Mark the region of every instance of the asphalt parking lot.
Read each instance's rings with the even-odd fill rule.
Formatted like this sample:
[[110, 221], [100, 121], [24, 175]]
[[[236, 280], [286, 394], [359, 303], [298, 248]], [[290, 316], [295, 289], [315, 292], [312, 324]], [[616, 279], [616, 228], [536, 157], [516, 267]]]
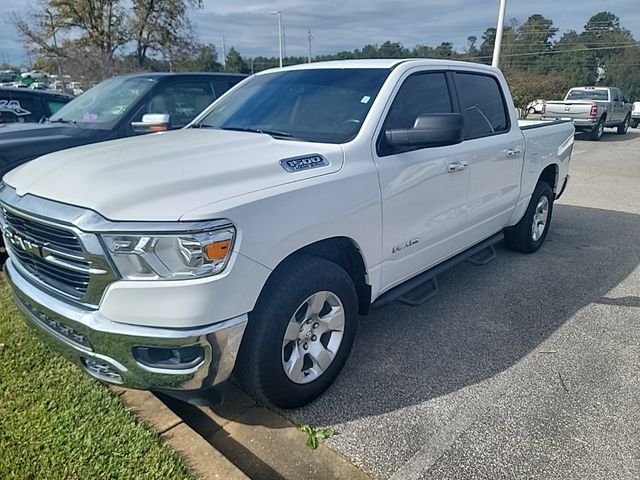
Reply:
[[[463, 264], [440, 277], [440, 293], [427, 305], [411, 308], [396, 303], [375, 311], [361, 321], [358, 339], [345, 369], [327, 393], [306, 408], [280, 413], [292, 421], [333, 427], [340, 433], [326, 442], [328, 447], [378, 479], [640, 479], [640, 259], [640, 128], [621, 137], [609, 131], [599, 143], [577, 138], [571, 166], [571, 184], [555, 206], [551, 230], [544, 248], [534, 255], [515, 254], [500, 246], [497, 259], [485, 267]], [[225, 405], [218, 414], [233, 418], [233, 406]]]

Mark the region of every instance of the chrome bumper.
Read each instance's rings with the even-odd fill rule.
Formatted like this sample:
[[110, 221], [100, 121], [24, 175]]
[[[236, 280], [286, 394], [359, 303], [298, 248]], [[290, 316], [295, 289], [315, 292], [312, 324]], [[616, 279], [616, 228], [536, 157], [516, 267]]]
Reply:
[[[5, 264], [4, 271], [13, 291], [15, 301], [28, 323], [42, 339], [58, 352], [94, 377], [104, 382], [140, 389], [200, 390], [220, 383], [228, 379], [233, 369], [247, 320], [247, 314], [229, 320], [206, 326], [189, 329], [174, 329], [145, 327], [112, 322], [97, 311], [83, 310], [44, 293], [29, 282], [9, 259]], [[135, 358], [133, 352], [134, 347], [178, 348], [202, 346], [203, 358], [198, 364], [182, 369], [152, 367], [142, 363]]]

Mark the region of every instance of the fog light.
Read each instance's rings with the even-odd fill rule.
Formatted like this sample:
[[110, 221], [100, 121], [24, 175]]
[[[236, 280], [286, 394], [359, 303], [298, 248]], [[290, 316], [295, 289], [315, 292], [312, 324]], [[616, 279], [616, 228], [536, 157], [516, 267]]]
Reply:
[[147, 367], [176, 370], [182, 370], [192, 368], [200, 364], [204, 359], [205, 355], [204, 348], [199, 345], [184, 347], [155, 347], [139, 346], [133, 347], [133, 356], [138, 362]]

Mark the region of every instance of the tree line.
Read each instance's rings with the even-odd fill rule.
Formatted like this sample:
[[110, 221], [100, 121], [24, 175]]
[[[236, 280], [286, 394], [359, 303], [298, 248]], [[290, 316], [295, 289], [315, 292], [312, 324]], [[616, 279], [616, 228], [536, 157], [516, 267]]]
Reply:
[[[215, 45], [201, 43], [197, 32], [189, 18], [189, 12], [202, 8], [204, 0], [41, 0], [25, 16], [14, 15], [12, 20], [26, 47], [36, 58], [34, 67], [55, 72], [58, 65], [68, 74], [82, 77], [92, 82], [120, 73], [146, 70], [157, 71], [221, 71], [251, 73], [278, 66], [278, 57], [244, 57], [235, 47], [230, 47], [222, 63]], [[523, 108], [531, 100], [559, 98], [570, 86], [606, 84], [619, 86], [630, 100], [640, 100], [640, 45], [629, 30], [621, 26], [620, 18], [611, 12], [603, 11], [592, 16], [580, 31], [569, 30], [560, 35], [552, 20], [539, 14], [532, 15], [522, 23], [512, 18], [504, 28], [500, 65], [508, 79], [516, 105]], [[397, 42], [387, 41], [379, 45], [366, 45], [359, 49], [314, 57], [312, 61], [379, 58], [445, 58], [490, 64], [496, 35], [496, 28], [487, 28], [480, 38], [469, 36], [465, 47], [457, 51], [449, 41], [433, 46], [419, 44], [410, 49]], [[288, 65], [308, 62], [308, 57], [285, 57], [283, 64]]]

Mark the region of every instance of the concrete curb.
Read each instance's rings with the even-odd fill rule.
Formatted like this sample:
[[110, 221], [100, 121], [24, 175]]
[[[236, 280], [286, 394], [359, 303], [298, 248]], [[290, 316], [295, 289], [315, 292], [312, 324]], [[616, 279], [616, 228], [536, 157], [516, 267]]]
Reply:
[[183, 459], [192, 472], [199, 478], [203, 480], [223, 479], [228, 480], [245, 480], [249, 478], [237, 467], [181, 419], [151, 392], [125, 389], [111, 386], [112, 391], [119, 396], [127, 408], [140, 419], [156, 431], [166, 443], [176, 451]]

